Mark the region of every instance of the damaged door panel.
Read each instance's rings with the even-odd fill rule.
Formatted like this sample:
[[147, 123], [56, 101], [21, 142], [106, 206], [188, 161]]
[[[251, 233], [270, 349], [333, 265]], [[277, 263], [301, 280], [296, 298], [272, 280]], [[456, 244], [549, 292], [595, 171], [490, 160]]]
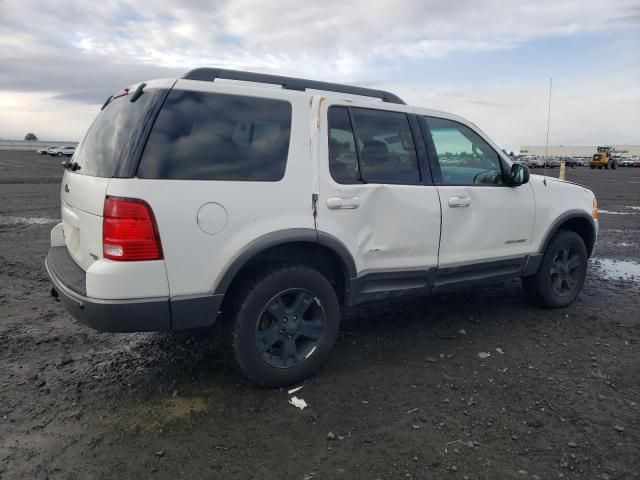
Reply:
[[[317, 230], [342, 239], [355, 261], [359, 277], [389, 271], [427, 271], [437, 266], [441, 221], [440, 202], [437, 190], [433, 185], [414, 181], [412, 175], [420, 179], [417, 162], [413, 173], [409, 162], [416, 157], [414, 141], [408, 129], [397, 131], [394, 125], [406, 115], [401, 111], [389, 111], [397, 117], [376, 113], [375, 123], [366, 124], [346, 111], [347, 102], [337, 104], [326, 101], [319, 106], [321, 118], [318, 143], [319, 198], [317, 206]], [[413, 183], [403, 183], [402, 177], [394, 177], [398, 171]], [[379, 176], [377, 180], [367, 181], [367, 173], [370, 177]], [[344, 108], [337, 115], [334, 108]], [[404, 108], [394, 104], [400, 110]]]

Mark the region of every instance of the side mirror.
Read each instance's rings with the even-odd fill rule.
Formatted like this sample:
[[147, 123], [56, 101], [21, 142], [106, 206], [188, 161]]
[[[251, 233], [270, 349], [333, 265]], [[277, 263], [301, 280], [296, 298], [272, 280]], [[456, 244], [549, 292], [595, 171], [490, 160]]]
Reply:
[[528, 183], [530, 176], [530, 172], [527, 166], [522, 164], [514, 163], [511, 167], [509, 174], [509, 184], [512, 186], [517, 186]]

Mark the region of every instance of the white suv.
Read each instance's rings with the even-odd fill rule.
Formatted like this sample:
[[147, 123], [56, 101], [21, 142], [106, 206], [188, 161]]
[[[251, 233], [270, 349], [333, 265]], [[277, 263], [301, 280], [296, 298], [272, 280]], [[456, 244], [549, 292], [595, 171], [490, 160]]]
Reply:
[[135, 85], [109, 98], [68, 163], [62, 182], [62, 222], [51, 231], [51, 248], [45, 262], [54, 290], [74, 318], [98, 330], [118, 332], [172, 330], [209, 326], [220, 319], [233, 362], [240, 372], [257, 384], [272, 386], [291, 384], [313, 374], [327, 358], [337, 335], [341, 308], [402, 295], [439, 293], [455, 288], [522, 277], [525, 288], [538, 303], [551, 308], [569, 305], [581, 291], [598, 230], [597, 207], [593, 193], [583, 186], [535, 175], [530, 176], [526, 166], [514, 164], [474, 124], [451, 114], [408, 106], [390, 92], [320, 82], [202, 67], [177, 80], [157, 80]]

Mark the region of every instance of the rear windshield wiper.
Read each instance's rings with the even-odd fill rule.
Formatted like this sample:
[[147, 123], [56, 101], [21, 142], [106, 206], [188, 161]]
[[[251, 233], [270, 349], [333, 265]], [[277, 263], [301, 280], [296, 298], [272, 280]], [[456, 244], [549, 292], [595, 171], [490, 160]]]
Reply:
[[113, 98], [113, 95], [112, 95], [107, 98], [107, 99], [103, 104], [100, 110], [104, 110], [109, 103], [110, 103]]
[[[121, 96], [125, 96], [129, 94], [129, 90], [130, 89], [126, 88], [120, 92], [114, 96], [114, 95], [109, 96], [102, 106], [100, 110], [104, 110], [111, 102], [115, 98], [117, 98]], [[147, 84], [145, 83], [141, 83], [130, 97], [130, 102], [133, 103], [143, 94], [143, 90]]]

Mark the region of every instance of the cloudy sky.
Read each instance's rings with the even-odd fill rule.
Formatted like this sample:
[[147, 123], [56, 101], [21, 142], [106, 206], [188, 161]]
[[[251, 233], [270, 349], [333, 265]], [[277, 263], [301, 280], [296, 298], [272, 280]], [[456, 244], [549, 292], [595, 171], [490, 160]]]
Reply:
[[474, 121], [504, 148], [515, 149], [522, 144], [544, 144], [549, 77], [554, 81], [550, 144], [640, 143], [640, 0], [379, 0], [219, 0], [215, 1], [193, 0], [100, 0], [0, 0], [0, 138], [21, 138], [30, 130], [43, 139], [78, 140], [108, 95], [131, 83], [152, 78], [178, 76], [195, 66], [217, 66], [356, 84], [393, 90], [411, 104], [453, 112]]

